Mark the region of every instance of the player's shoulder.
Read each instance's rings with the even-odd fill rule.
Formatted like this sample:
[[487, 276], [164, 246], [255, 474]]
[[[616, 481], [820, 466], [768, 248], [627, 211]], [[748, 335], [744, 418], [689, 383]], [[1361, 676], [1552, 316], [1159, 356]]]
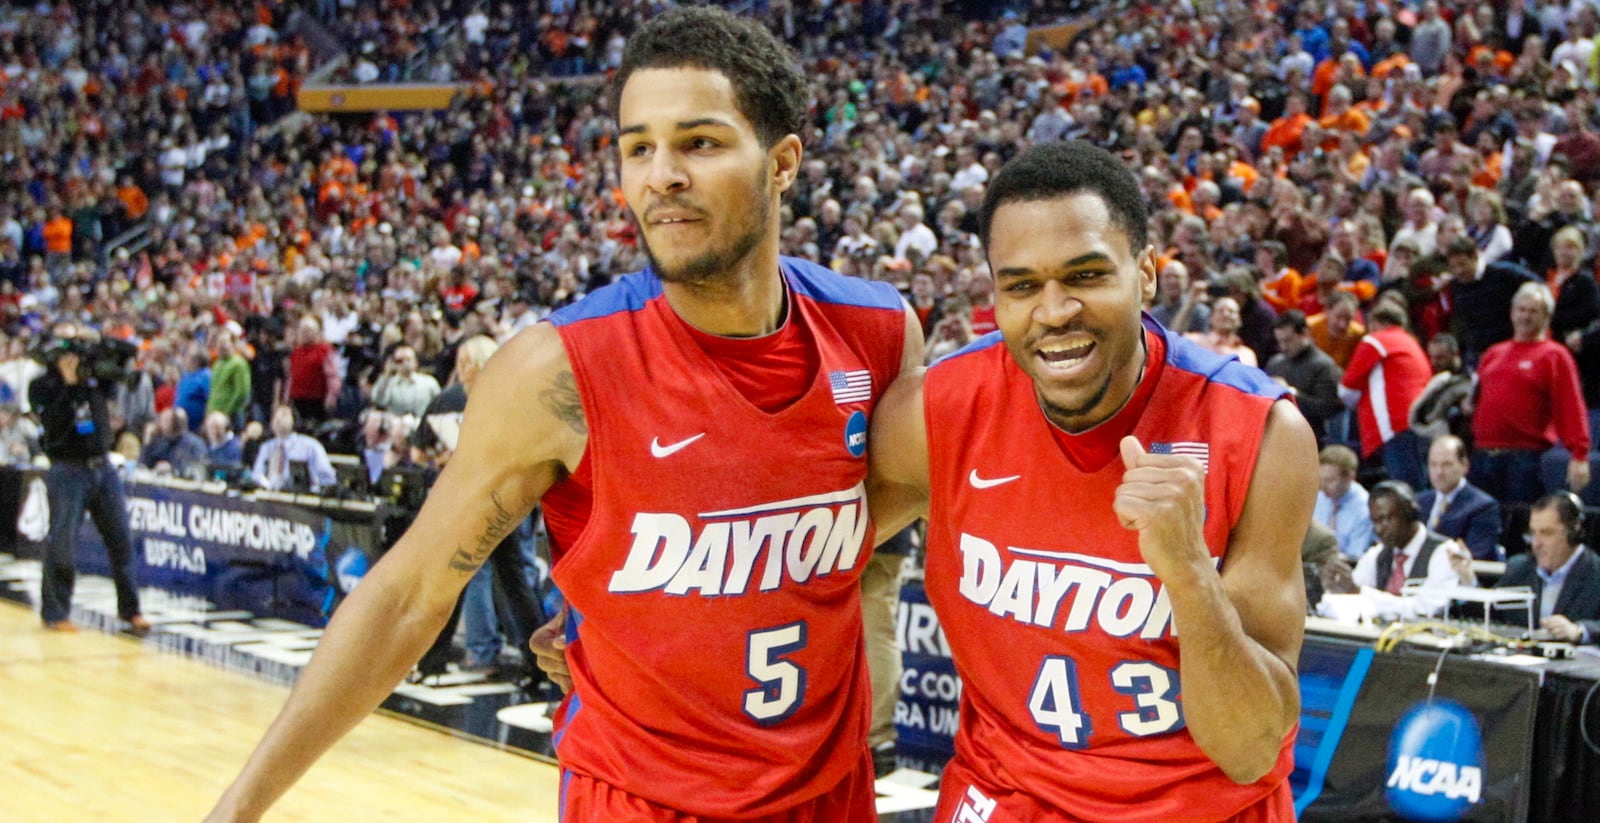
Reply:
[[1200, 346], [1166, 329], [1160, 329], [1158, 333], [1165, 335], [1166, 343], [1165, 360], [1171, 374], [1179, 379], [1197, 379], [1211, 385], [1230, 389], [1242, 395], [1274, 401], [1287, 393], [1286, 388], [1276, 382], [1262, 369], [1244, 364], [1235, 357], [1216, 353]]
[[556, 311], [547, 320], [552, 326], [559, 327], [643, 309], [645, 305], [662, 294], [662, 283], [649, 269], [618, 277], [610, 284], [590, 293], [578, 301]]
[[790, 257], [781, 257], [780, 266], [795, 294], [818, 303], [884, 310], [903, 311], [904, 303], [897, 289], [889, 283], [846, 276], [811, 261]]
[[949, 371], [979, 364], [983, 357], [1004, 353], [1002, 332], [993, 331], [976, 338], [961, 348], [940, 357], [929, 367], [930, 371], [938, 369], [940, 374]]
[[493, 385], [502, 383], [511, 386], [541, 385], [572, 369], [565, 345], [556, 325], [551, 322], [539, 322], [514, 333], [492, 356], [475, 384], [475, 388], [486, 379]]

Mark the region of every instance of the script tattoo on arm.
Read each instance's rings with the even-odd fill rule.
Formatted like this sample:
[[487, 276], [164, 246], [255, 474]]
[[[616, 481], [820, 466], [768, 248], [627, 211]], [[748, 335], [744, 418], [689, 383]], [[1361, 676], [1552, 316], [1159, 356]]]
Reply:
[[575, 378], [572, 372], [568, 371], [558, 375], [553, 386], [540, 392], [540, 399], [548, 409], [577, 433], [587, 436], [588, 429]]
[[513, 513], [506, 508], [498, 492], [490, 492], [490, 499], [496, 509], [487, 519], [479, 536], [471, 548], [458, 548], [452, 556], [448, 566], [464, 575], [472, 575], [485, 562], [504, 536], [515, 526], [516, 521]]

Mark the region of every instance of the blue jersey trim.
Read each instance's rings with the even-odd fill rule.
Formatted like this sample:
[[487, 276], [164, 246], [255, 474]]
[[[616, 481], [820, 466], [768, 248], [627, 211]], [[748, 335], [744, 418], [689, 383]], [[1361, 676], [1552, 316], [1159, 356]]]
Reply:
[[547, 320], [557, 327], [581, 321], [599, 318], [623, 312], [638, 311], [662, 292], [661, 282], [650, 270], [646, 270], [618, 277], [614, 282], [555, 312]]
[[[897, 290], [890, 284], [841, 275], [817, 264], [798, 258], [780, 257], [780, 266], [793, 293], [815, 301], [868, 308], [903, 310], [903, 302]], [[554, 313], [548, 319], [554, 326], [561, 326], [620, 313], [640, 310], [650, 301], [662, 294], [662, 283], [650, 268], [619, 277], [613, 283]]]
[[810, 261], [789, 257], [780, 257], [780, 265], [792, 290], [797, 294], [815, 301], [866, 308], [903, 310], [903, 301], [897, 289], [888, 283], [844, 276]]
[[957, 351], [945, 355], [934, 361], [930, 368], [951, 359], [982, 351], [1002, 343], [1003, 339], [1000, 331], [994, 331], [979, 337]]
[[1145, 327], [1153, 332], [1164, 335], [1167, 345], [1167, 363], [1171, 366], [1200, 376], [1208, 380], [1254, 396], [1276, 399], [1288, 394], [1287, 389], [1273, 381], [1264, 371], [1241, 363], [1232, 355], [1225, 356], [1206, 350], [1161, 326], [1145, 314]]

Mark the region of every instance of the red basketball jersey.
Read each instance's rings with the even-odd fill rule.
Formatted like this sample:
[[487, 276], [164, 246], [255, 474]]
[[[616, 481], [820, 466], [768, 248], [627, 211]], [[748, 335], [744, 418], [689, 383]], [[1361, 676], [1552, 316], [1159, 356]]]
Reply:
[[1184, 726], [1177, 637], [1169, 600], [1139, 551], [1137, 533], [1121, 527], [1111, 505], [1125, 470], [1116, 444], [1130, 432], [1150, 451], [1193, 455], [1207, 466], [1205, 539], [1218, 563], [1225, 563], [1229, 535], [1241, 515], [1269, 408], [1284, 392], [1261, 372], [1199, 348], [1144, 319], [1147, 359], [1144, 376], [1130, 401], [1113, 418], [1077, 437], [1053, 428], [1039, 408], [1032, 383], [994, 334], [929, 368], [924, 391], [932, 485], [925, 581], [963, 683], [956, 756], [987, 784], [1028, 793], [1073, 820], [1125, 820], [1135, 804], [1140, 819], [1201, 820], [1226, 818], [1275, 791], [1292, 768], [1292, 734], [1270, 774], [1253, 785], [1237, 786], [1199, 749]]
[[864, 491], [867, 417], [899, 369], [905, 328], [903, 303], [890, 285], [843, 277], [813, 264], [785, 258], [780, 265], [788, 287], [790, 323], [800, 323], [816, 347], [819, 365], [800, 399], [772, 414], [761, 411], [733, 386], [664, 299], [660, 281], [649, 273], [631, 275], [554, 315], [577, 381], [589, 429], [586, 453], [578, 469], [543, 498], [554, 554], [553, 578], [570, 603], [568, 656], [575, 687], [558, 718], [554, 744], [564, 767], [664, 806], [705, 817], [736, 818], [780, 812], [829, 790], [862, 762], [869, 716], [869, 685], [863, 647], [858, 579], [873, 547]]

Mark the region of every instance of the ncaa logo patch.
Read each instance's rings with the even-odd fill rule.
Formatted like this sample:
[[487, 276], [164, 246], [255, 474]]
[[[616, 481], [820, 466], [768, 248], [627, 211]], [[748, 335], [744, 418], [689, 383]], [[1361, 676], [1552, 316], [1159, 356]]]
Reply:
[[1484, 759], [1481, 730], [1473, 713], [1463, 705], [1449, 700], [1436, 700], [1431, 703], [1421, 703], [1402, 716], [1391, 738], [1386, 798], [1391, 808], [1405, 818], [1420, 821], [1454, 821], [1463, 819], [1473, 805], [1481, 802], [1484, 783]]
[[866, 415], [858, 409], [848, 418], [844, 432], [844, 439], [847, 450], [851, 456], [859, 458], [865, 455], [866, 451], [868, 424]]

